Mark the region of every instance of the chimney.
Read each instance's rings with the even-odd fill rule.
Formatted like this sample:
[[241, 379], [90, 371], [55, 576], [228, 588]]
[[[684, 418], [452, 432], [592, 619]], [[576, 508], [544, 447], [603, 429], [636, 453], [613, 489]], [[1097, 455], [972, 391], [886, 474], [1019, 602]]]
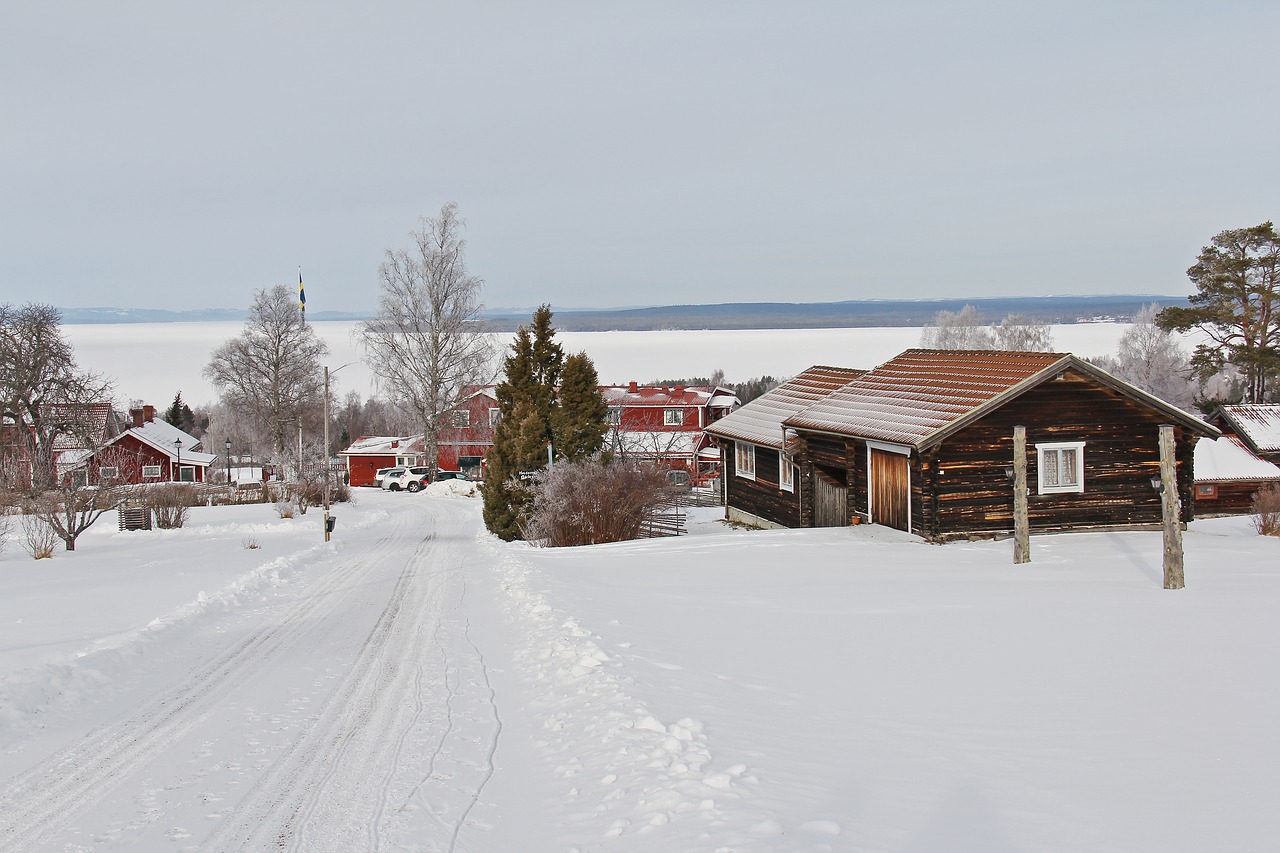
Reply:
[[155, 407], [152, 405], [144, 405], [143, 410], [143, 418], [144, 422], [149, 423], [154, 421], [155, 411]]
[[633, 380], [629, 382], [628, 392], [633, 394], [638, 392], [638, 382]]
[[143, 418], [144, 414], [143, 410], [139, 408], [130, 409], [131, 425], [134, 428], [140, 428], [144, 422]]
[[679, 395], [683, 395], [685, 392], [685, 386], [675, 386], [673, 390], [673, 394], [678, 396]]

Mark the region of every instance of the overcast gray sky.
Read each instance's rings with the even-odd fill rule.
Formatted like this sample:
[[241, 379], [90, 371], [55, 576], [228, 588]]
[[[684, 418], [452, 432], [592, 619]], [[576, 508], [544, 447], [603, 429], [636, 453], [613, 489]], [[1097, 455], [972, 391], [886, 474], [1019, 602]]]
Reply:
[[1279, 3], [572, 2], [172, 3], [167, 1], [6, 3], [0, 13], [0, 301], [157, 308], [246, 307], [256, 289], [305, 277], [309, 310], [373, 310], [382, 253], [405, 245], [418, 220], [452, 199], [468, 223], [469, 267], [484, 280], [490, 307], [607, 307], [646, 304], [1107, 293], [1190, 293], [1185, 271], [1215, 232], [1259, 223], [1280, 214], [1280, 120], [1275, 102]]

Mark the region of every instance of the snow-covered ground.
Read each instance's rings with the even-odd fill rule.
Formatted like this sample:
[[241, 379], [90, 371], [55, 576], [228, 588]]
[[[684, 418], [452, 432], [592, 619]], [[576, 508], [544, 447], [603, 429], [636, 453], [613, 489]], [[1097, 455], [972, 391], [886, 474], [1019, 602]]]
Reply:
[[1280, 633], [1280, 540], [1256, 536], [1247, 518], [1195, 521], [1186, 535], [1187, 589], [1162, 590], [1159, 533], [1136, 532], [1032, 537], [1033, 563], [1013, 566], [1009, 541], [936, 546], [873, 526], [807, 531], [733, 531], [701, 509], [682, 538], [551, 551], [500, 542], [483, 533], [477, 499], [455, 482], [415, 495], [359, 490], [356, 506], [338, 506], [334, 541], [323, 544], [318, 512], [282, 521], [271, 506], [197, 508], [182, 531], [118, 532], [110, 514], [81, 538], [77, 551], [34, 562], [13, 541], [0, 559], [0, 850], [597, 851], [1183, 851], [1275, 849], [1280, 793], [1280, 685], [1270, 672]]

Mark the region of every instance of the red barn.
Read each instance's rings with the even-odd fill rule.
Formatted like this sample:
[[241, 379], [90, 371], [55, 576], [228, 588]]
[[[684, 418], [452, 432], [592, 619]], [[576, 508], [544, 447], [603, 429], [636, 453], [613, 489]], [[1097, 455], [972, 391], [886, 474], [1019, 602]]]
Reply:
[[90, 484], [105, 482], [132, 484], [172, 481], [206, 483], [209, 466], [219, 458], [215, 455], [202, 452], [200, 440], [163, 420], [155, 420], [155, 407], [150, 405], [129, 411], [132, 425], [87, 457], [87, 477]]

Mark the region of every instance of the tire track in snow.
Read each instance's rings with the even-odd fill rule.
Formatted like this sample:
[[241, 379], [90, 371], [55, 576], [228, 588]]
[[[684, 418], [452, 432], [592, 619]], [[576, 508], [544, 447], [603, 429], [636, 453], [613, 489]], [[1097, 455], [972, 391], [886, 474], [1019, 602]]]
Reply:
[[350, 561], [341, 562], [306, 590], [305, 599], [282, 617], [263, 626], [210, 661], [172, 689], [148, 700], [137, 713], [122, 721], [96, 729], [81, 740], [12, 780], [0, 792], [0, 849], [30, 850], [62, 829], [86, 804], [96, 802], [198, 725], [228, 684], [238, 681], [299, 640], [313, 628], [316, 619], [338, 606], [341, 590], [370, 572], [399, 548], [410, 519], [401, 516], [394, 529], [370, 551]]

